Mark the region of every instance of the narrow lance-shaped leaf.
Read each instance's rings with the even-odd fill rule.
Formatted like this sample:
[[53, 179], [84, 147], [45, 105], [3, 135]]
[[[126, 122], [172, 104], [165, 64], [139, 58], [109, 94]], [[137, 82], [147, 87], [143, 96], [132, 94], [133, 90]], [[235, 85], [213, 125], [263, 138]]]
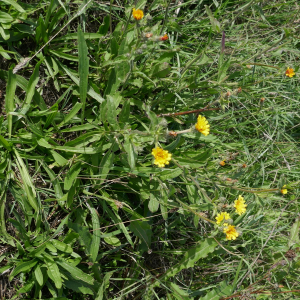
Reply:
[[12, 5], [15, 9], [22, 13], [26, 13], [26, 11], [15, 1], [17, 0], [2, 0], [3, 3], [4, 1], [4, 3]]
[[58, 177], [53, 171], [53, 170], [49, 168], [47, 164], [43, 162], [41, 162], [42, 165], [45, 170], [50, 178], [50, 179], [52, 183], [54, 188], [55, 194], [58, 200], [62, 198], [64, 194], [63, 194]]
[[187, 251], [181, 261], [173, 267], [169, 269], [168, 270], [161, 278], [162, 279], [166, 280], [169, 278], [174, 276], [182, 270], [185, 269], [189, 268], [194, 267], [194, 264], [200, 259], [206, 257], [209, 253], [213, 252], [216, 246], [218, 245], [216, 241], [212, 238], [207, 238], [201, 243], [197, 246]]
[[136, 161], [137, 157], [137, 154], [134, 148], [134, 146], [130, 136], [126, 135], [125, 134], [124, 148], [127, 154], [127, 158], [129, 166], [130, 166], [132, 172], [135, 168]]
[[58, 128], [62, 127], [63, 126], [67, 123], [75, 116], [76, 116], [77, 112], [82, 108], [82, 104], [80, 103], [76, 103], [69, 113], [68, 113], [64, 119], [58, 126]]
[[82, 31], [80, 27], [78, 30], [78, 49], [79, 65], [78, 69], [79, 75], [79, 85], [80, 97], [82, 105], [81, 121], [84, 122], [84, 116], [86, 99], [87, 95], [88, 85], [89, 63], [88, 55], [88, 51], [85, 39]]
[[108, 151], [104, 156], [101, 161], [99, 168], [99, 174], [102, 182], [104, 183], [109, 172], [110, 171], [113, 164], [114, 158], [114, 153], [113, 153], [110, 151]]
[[14, 99], [16, 87], [16, 76], [17, 75], [13, 74], [12, 70], [9, 70], [8, 73], [8, 79], [6, 91], [5, 106], [7, 116], [8, 126], [8, 130], [9, 138], [11, 137], [12, 129], [12, 118], [13, 116], [9, 113], [14, 111]]
[[59, 271], [59, 269], [57, 265], [54, 261], [48, 261], [47, 259], [46, 263], [48, 271], [49, 272], [47, 272], [49, 276], [53, 281], [54, 282], [57, 289], [60, 289], [62, 286], [62, 280], [61, 275]]
[[213, 14], [209, 7], [206, 5], [205, 4], [205, 8], [208, 15], [210, 19], [212, 26], [213, 30], [218, 33], [220, 32], [220, 27], [221, 27], [219, 22], [218, 22], [216, 18], [214, 18]]
[[104, 277], [103, 281], [97, 293], [95, 300], [103, 300], [104, 289], [108, 287], [109, 280], [113, 273], [113, 270], [112, 272], [108, 272]]
[[[73, 74], [73, 72], [62, 64], [57, 60], [56, 61], [58, 66], [63, 69], [66, 73], [74, 82], [76, 84], [79, 86], [80, 82], [79, 78]], [[103, 98], [97, 93], [95, 91], [92, 87], [89, 86], [88, 89], [87, 94], [96, 100], [100, 103], [102, 103], [104, 100], [104, 98]]]
[[100, 224], [98, 215], [96, 210], [92, 205], [88, 200], [87, 205], [91, 213], [92, 218], [93, 230], [92, 243], [91, 241], [89, 252], [91, 256], [91, 258], [90, 256], [92, 262], [95, 262], [99, 251], [100, 243]]
[[34, 71], [30, 78], [28, 85], [27, 93], [26, 96], [25, 101], [23, 105], [22, 109], [20, 112], [20, 114], [24, 114], [25, 115], [28, 111], [30, 109], [32, 100], [35, 92], [35, 88], [38, 82], [39, 78], [39, 69], [41, 62], [42, 64], [42, 59], [35, 67]]
[[288, 244], [289, 248], [290, 247], [296, 243], [299, 243], [299, 232], [300, 222], [299, 218], [297, 218], [290, 231], [290, 238]]
[[81, 163], [79, 162], [75, 164], [74, 164], [69, 171], [66, 176], [64, 182], [64, 188], [65, 190], [69, 190], [72, 186], [74, 182], [79, 174], [81, 170]]
[[21, 157], [16, 149], [14, 149], [15, 154], [17, 158], [17, 165], [21, 175], [23, 182], [25, 191], [29, 202], [32, 207], [37, 211], [38, 211], [38, 204], [36, 198], [36, 192], [30, 176], [26, 166], [23, 161]]
[[9, 277], [10, 282], [18, 273], [24, 272], [30, 269], [35, 266], [38, 261], [34, 259], [34, 260], [29, 261], [25, 262], [20, 262], [22, 263], [17, 264], [16, 268], [13, 270]]
[[[2, 189], [0, 196], [0, 235], [3, 237], [5, 237], [6, 242], [15, 247], [15, 244], [12, 237], [8, 234], [6, 228], [5, 215], [6, 201], [6, 197], [7, 193], [6, 189], [2, 184], [1, 187], [1, 191]], [[3, 184], [7, 185], [7, 181]]]
[[65, 261], [61, 260], [57, 260], [58, 265], [69, 272], [72, 276], [72, 277], [85, 282], [89, 284], [93, 285], [94, 281], [94, 278], [91, 276], [85, 273], [80, 269]]

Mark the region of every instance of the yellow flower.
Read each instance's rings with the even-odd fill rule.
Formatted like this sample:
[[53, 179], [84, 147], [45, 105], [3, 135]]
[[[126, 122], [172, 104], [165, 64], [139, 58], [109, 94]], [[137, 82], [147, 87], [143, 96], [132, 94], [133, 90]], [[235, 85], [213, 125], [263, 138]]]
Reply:
[[244, 214], [246, 211], [247, 204], [246, 206], [245, 201], [244, 199], [240, 194], [238, 198], [234, 203], [234, 207], [236, 208], [236, 213], [238, 213], [240, 215]]
[[210, 126], [208, 123], [208, 122], [204, 116], [199, 115], [197, 119], [197, 123], [195, 125], [196, 130], [197, 130], [206, 136], [209, 134]]
[[144, 14], [142, 10], [133, 8], [133, 13], [132, 11], [133, 18], [137, 20], [141, 20], [144, 16]]
[[286, 189], [286, 185], [284, 185], [281, 190], [281, 192], [283, 195], [287, 194], [288, 190]]
[[226, 239], [229, 240], [235, 240], [239, 235], [239, 234], [235, 228], [235, 226], [231, 225], [229, 225], [223, 229], [223, 231], [226, 235]]
[[152, 154], [154, 157], [155, 158], [154, 163], [156, 165], [159, 167], [165, 167], [165, 165], [168, 165], [171, 158], [172, 154], [167, 151], [168, 150], [164, 150], [161, 148], [157, 147], [153, 149], [152, 150]]
[[295, 75], [294, 69], [292, 68], [290, 68], [288, 67], [285, 73], [285, 75], [291, 78]]
[[215, 222], [219, 225], [223, 220], [227, 220], [230, 219], [230, 215], [226, 212], [222, 212], [218, 214], [216, 218], [215, 218], [217, 222]]
[[224, 160], [219, 163], [221, 166], [225, 166], [225, 164], [226, 164]]

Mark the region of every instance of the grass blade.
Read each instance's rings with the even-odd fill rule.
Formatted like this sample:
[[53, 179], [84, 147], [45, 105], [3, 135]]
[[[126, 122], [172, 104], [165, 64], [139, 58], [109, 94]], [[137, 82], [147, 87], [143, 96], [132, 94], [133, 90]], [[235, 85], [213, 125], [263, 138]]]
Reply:
[[13, 74], [12, 70], [9, 70], [8, 73], [8, 79], [6, 91], [5, 106], [7, 116], [8, 128], [8, 132], [9, 138], [11, 137], [12, 129], [12, 118], [13, 116], [9, 113], [12, 112], [13, 112], [15, 107], [14, 100], [15, 93], [16, 89], [16, 76], [17, 75]]
[[78, 30], [78, 49], [79, 65], [78, 69], [79, 75], [79, 85], [80, 97], [82, 105], [81, 119], [82, 123], [84, 122], [84, 118], [85, 106], [87, 94], [88, 86], [89, 64], [88, 51], [85, 39], [82, 31], [80, 27]]

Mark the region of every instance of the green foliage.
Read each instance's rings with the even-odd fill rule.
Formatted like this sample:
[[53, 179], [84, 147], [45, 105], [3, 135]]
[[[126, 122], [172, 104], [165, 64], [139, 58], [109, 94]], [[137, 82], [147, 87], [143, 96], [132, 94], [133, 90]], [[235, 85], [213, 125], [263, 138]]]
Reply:
[[[299, 49], [296, 1], [259, 3], [255, 1], [173, 1], [165, 0], [135, 1], [136, 8], [144, 10], [144, 18], [135, 21], [132, 15], [133, 1], [65, 1], [61, 0], [33, 1], [1, 0], [0, 5], [0, 53], [2, 57], [0, 75], [0, 98], [3, 102], [0, 123], [0, 237], [4, 250], [0, 252], [0, 272], [14, 289], [6, 298], [23, 299], [223, 299], [227, 298], [286, 299], [299, 297], [298, 284], [300, 260], [299, 249], [299, 101], [298, 64]], [[198, 113], [206, 117], [211, 132], [206, 136], [195, 129]], [[243, 195], [247, 208], [241, 215], [234, 200]], [[230, 219], [216, 223], [216, 217], [222, 212], [230, 212]], [[230, 240], [229, 225], [235, 226], [237, 238]], [[295, 77], [284, 76], [287, 67], [295, 69]], [[160, 156], [152, 154], [154, 148], [161, 149]]]

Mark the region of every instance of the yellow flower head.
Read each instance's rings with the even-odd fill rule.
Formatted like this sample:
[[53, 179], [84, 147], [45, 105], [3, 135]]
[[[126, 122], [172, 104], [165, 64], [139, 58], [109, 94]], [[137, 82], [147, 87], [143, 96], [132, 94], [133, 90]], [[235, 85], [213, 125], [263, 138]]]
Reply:
[[246, 211], [247, 204], [246, 206], [245, 201], [244, 199], [240, 194], [238, 198], [234, 203], [234, 207], [236, 208], [236, 213], [238, 213], [240, 215], [244, 214]]
[[144, 14], [142, 10], [133, 8], [132, 14], [134, 19], [139, 20], [141, 20], [144, 16]]
[[230, 215], [226, 212], [222, 212], [218, 214], [216, 218], [215, 218], [217, 222], [216, 222], [218, 225], [221, 224], [222, 221], [224, 220], [228, 220], [230, 219]]
[[225, 164], [225, 160], [224, 160], [219, 163], [221, 166], [225, 166], [226, 162]]
[[165, 167], [165, 165], [168, 165], [171, 158], [172, 154], [167, 151], [168, 150], [164, 150], [161, 148], [157, 147], [153, 149], [152, 150], [152, 154], [154, 157], [155, 158], [154, 163], [156, 165], [159, 167]]
[[291, 78], [295, 75], [294, 69], [292, 68], [290, 68], [288, 67], [285, 73], [285, 75]]
[[223, 229], [223, 231], [226, 235], [226, 239], [229, 240], [235, 240], [239, 235], [239, 234], [235, 228], [235, 226], [231, 225], [229, 225]]
[[287, 194], [288, 190], [286, 189], [286, 185], [284, 185], [281, 190], [281, 192], [283, 195]]
[[197, 130], [203, 134], [203, 135], [207, 136], [209, 134], [210, 126], [208, 123], [208, 122], [204, 116], [199, 115], [197, 119], [197, 123], [195, 125], [196, 130]]

